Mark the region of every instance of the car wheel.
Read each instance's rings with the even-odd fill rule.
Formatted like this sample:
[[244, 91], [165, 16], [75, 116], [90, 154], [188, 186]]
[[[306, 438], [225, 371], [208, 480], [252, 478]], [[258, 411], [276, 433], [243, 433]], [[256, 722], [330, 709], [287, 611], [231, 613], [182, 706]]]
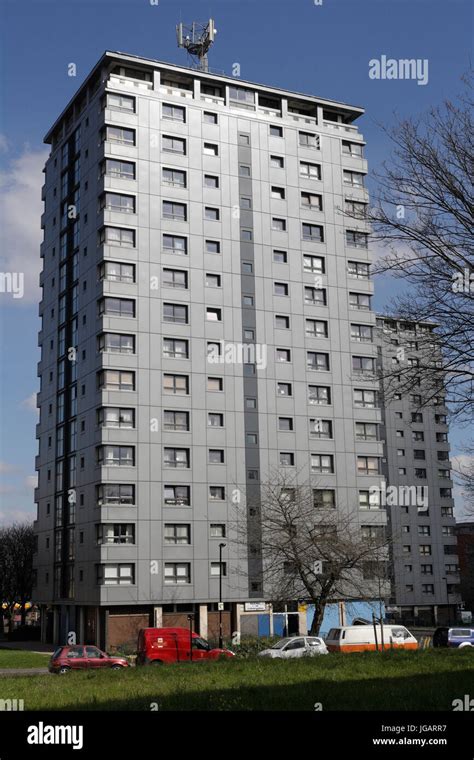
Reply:
[[459, 649], [468, 647], [471, 648], [472, 648], [473, 645], [471, 643], [465, 642], [459, 645]]
[[58, 672], [63, 675], [68, 673], [72, 669], [68, 666], [61, 666]]
[[164, 663], [161, 660], [155, 659], [150, 662], [151, 665], [161, 665]]

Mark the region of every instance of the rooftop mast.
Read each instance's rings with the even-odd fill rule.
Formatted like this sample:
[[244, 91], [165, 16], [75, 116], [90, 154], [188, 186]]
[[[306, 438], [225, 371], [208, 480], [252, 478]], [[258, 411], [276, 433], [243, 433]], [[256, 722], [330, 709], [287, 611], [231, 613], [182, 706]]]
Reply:
[[208, 52], [215, 39], [216, 31], [213, 19], [209, 19], [208, 23], [192, 22], [192, 26], [186, 26], [181, 23], [176, 27], [178, 47], [185, 48], [193, 63], [193, 67], [206, 72], [209, 70], [208, 63]]

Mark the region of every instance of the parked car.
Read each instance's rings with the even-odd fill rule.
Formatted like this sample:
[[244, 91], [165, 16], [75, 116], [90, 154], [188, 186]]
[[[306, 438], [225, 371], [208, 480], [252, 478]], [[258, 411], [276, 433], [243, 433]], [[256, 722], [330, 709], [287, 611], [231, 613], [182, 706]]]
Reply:
[[459, 648], [474, 647], [474, 628], [470, 627], [457, 627], [453, 628], [445, 627], [440, 627], [435, 630], [433, 637], [433, 647], [446, 647]]
[[[373, 625], [355, 625], [332, 628], [325, 639], [326, 646], [330, 652], [350, 652], [373, 651], [382, 647], [380, 625], [376, 625], [376, 634]], [[384, 649], [400, 648], [418, 650], [418, 640], [402, 625], [383, 625], [383, 645]]]
[[298, 658], [305, 656], [313, 656], [323, 654], [327, 654], [328, 650], [322, 638], [309, 636], [306, 637], [299, 636], [295, 637], [285, 638], [277, 642], [272, 647], [259, 652], [259, 656], [273, 658], [279, 658], [283, 659]]
[[[139, 631], [137, 650], [137, 665], [155, 664], [209, 660], [213, 660], [223, 657], [235, 657], [234, 653], [227, 649], [214, 648], [204, 639], [197, 634], [193, 632], [191, 637], [188, 629], [179, 627], [167, 627], [165, 628], [146, 628]], [[192, 641], [191, 654], [190, 651], [190, 641]]]
[[51, 657], [48, 668], [51, 673], [65, 674], [72, 670], [95, 669], [109, 668], [115, 670], [119, 670], [131, 666], [125, 657], [110, 655], [91, 645], [76, 645], [74, 646], [62, 646], [58, 647]]

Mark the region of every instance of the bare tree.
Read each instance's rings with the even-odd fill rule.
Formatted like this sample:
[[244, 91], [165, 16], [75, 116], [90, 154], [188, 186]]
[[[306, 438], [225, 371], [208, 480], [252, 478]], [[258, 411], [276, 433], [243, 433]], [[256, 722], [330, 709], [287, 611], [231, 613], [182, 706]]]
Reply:
[[246, 510], [252, 510], [254, 524], [258, 524], [258, 530], [248, 532], [248, 525], [244, 519], [237, 521], [236, 540], [249, 547], [251, 557], [261, 559], [264, 592], [266, 597], [276, 602], [302, 601], [314, 605], [314, 615], [310, 633], [315, 634], [319, 631], [327, 603], [342, 600], [374, 599], [382, 590], [384, 597], [389, 595], [385, 571], [382, 582], [380, 576], [382, 564], [387, 567], [387, 533], [384, 525], [371, 537], [362, 534], [358, 521], [352, 511], [344, 510], [342, 505], [335, 506], [331, 500], [333, 490], [319, 488], [312, 484], [298, 484], [294, 478], [275, 471], [268, 482], [261, 484], [259, 500], [246, 499]]
[[31, 600], [33, 581], [33, 557], [35, 546], [35, 538], [33, 525], [28, 523], [16, 523], [0, 529], [0, 600], [6, 604], [6, 614], [10, 631], [11, 629], [15, 606], [20, 605], [21, 621], [23, 625], [26, 617], [26, 603]]
[[419, 380], [421, 376], [424, 395], [429, 400], [438, 396], [442, 388], [446, 387], [446, 401], [453, 415], [465, 420], [471, 418], [474, 406], [474, 276], [473, 272], [474, 252], [473, 230], [474, 226], [474, 139], [472, 79], [470, 75], [465, 78], [465, 91], [456, 102], [447, 101], [418, 119], [402, 120], [394, 129], [387, 132], [393, 147], [391, 158], [375, 176], [377, 188], [373, 205], [367, 217], [373, 228], [372, 240], [381, 242], [386, 252], [374, 267], [374, 273], [387, 273], [406, 282], [407, 286], [403, 295], [395, 297], [389, 306], [390, 316], [413, 322], [421, 321], [434, 323], [434, 333], [427, 332], [418, 337], [421, 360], [417, 368], [406, 366], [385, 370], [385, 378], [401, 375], [402, 383], [401, 392], [419, 393]]

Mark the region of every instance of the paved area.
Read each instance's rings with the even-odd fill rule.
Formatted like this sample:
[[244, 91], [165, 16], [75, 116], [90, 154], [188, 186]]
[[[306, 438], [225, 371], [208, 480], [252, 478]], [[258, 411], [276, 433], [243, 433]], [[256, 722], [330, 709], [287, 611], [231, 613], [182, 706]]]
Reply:
[[44, 644], [38, 641], [26, 641], [12, 642], [5, 639], [0, 639], [0, 649], [10, 649], [20, 651], [27, 651], [37, 653], [53, 654], [56, 648], [54, 645], [48, 644]]
[[2, 668], [0, 671], [0, 677], [25, 676], [43, 675], [49, 672], [47, 668]]

